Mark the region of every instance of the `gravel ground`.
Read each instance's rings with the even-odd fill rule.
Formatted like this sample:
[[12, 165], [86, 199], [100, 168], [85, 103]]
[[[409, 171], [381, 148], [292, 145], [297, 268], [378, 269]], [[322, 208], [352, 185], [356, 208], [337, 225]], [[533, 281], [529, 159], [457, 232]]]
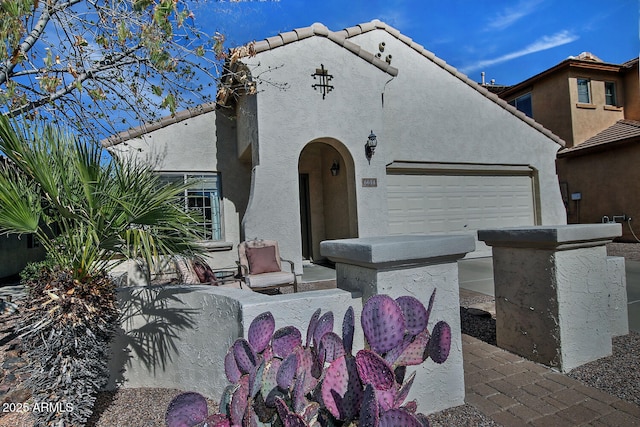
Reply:
[[[94, 415], [87, 425], [93, 427], [164, 427], [163, 414], [169, 402], [181, 390], [167, 389], [141, 388], [137, 389], [123, 389], [113, 392], [99, 394]], [[640, 405], [640, 334], [631, 334], [613, 339], [614, 355], [585, 365], [570, 372], [568, 376], [630, 402]], [[495, 345], [495, 319], [490, 315], [480, 316], [472, 314], [471, 306], [476, 306], [493, 302], [493, 297], [477, 295], [461, 295], [460, 306], [462, 329], [464, 333]], [[461, 426], [486, 427], [500, 426], [468, 404], [429, 415], [432, 427]], [[640, 244], [613, 243], [608, 246], [609, 255], [624, 256], [628, 260], [640, 261]], [[9, 413], [0, 413], [0, 427], [29, 427], [33, 425], [33, 421], [29, 414]], [[0, 345], [0, 362], [4, 361], [5, 349]], [[212, 410], [216, 402], [209, 402]], [[3, 329], [8, 330], [5, 323]]]

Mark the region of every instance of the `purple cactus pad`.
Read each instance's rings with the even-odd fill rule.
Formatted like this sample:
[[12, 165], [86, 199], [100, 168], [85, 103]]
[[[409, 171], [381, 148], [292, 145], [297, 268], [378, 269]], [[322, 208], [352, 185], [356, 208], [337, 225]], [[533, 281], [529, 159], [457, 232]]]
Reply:
[[402, 409], [392, 409], [384, 413], [383, 413], [380, 419], [379, 427], [395, 427], [399, 426], [406, 427], [422, 427], [422, 425], [414, 415], [407, 411]]
[[363, 309], [361, 317], [361, 322], [364, 334], [371, 349], [380, 354], [385, 353], [400, 344], [403, 340], [405, 328], [405, 321], [402, 313], [402, 309], [396, 301], [387, 295], [375, 295], [368, 299]]
[[333, 332], [329, 332], [324, 335], [320, 341], [318, 352], [318, 356], [321, 363], [330, 363], [334, 360], [341, 356], [345, 355], [345, 351], [342, 340], [338, 335]]
[[416, 414], [417, 410], [417, 404], [416, 400], [412, 400], [412, 401], [406, 403], [405, 405], [401, 406], [401, 408], [413, 414]]
[[401, 296], [395, 300], [400, 306], [405, 319], [407, 332], [411, 335], [417, 335], [427, 328], [428, 316], [427, 311], [423, 304], [417, 299], [411, 296]]
[[325, 376], [321, 388], [321, 393], [322, 401], [327, 410], [335, 417], [340, 420], [354, 419], [360, 412], [360, 407], [363, 391], [362, 384], [359, 379], [355, 360], [352, 356], [342, 356], [334, 361], [325, 371]]
[[233, 347], [231, 347], [225, 357], [224, 363], [225, 369], [225, 373], [228, 380], [232, 383], [236, 383], [240, 378], [242, 374], [239, 369], [234, 354]]
[[252, 346], [256, 353], [260, 353], [264, 351], [271, 339], [275, 328], [275, 320], [271, 312], [264, 312], [257, 316], [251, 323], [248, 332], [248, 341]]
[[273, 335], [272, 342], [273, 353], [277, 356], [283, 359], [293, 352], [297, 346], [301, 346], [302, 342], [300, 330], [292, 326], [287, 326], [277, 330]]
[[416, 336], [413, 341], [406, 346], [396, 360], [392, 364], [393, 367], [402, 366], [409, 366], [418, 365], [424, 362], [428, 356], [427, 348], [429, 343], [429, 333], [426, 329]]
[[165, 416], [165, 422], [167, 427], [186, 427], [193, 426], [202, 422], [207, 418], [208, 412], [206, 399], [201, 394], [193, 392], [187, 392], [179, 395], [173, 398], [168, 407]]
[[257, 356], [254, 351], [250, 344], [246, 340], [242, 338], [238, 338], [233, 345], [233, 351], [236, 361], [238, 369], [244, 374], [247, 374], [255, 370], [257, 363]]
[[428, 349], [429, 357], [435, 362], [439, 364], [444, 363], [447, 359], [450, 351], [451, 341], [451, 329], [448, 323], [441, 321], [434, 326], [432, 331], [432, 335], [429, 341]]
[[330, 311], [320, 317], [313, 335], [313, 344], [316, 349], [319, 349], [320, 342], [323, 336], [328, 333], [333, 331], [334, 322], [334, 318], [333, 313]]
[[408, 395], [416, 375], [416, 372], [414, 371], [398, 390], [394, 403], [396, 407], [401, 406]]
[[260, 363], [259, 367], [249, 374], [249, 397], [254, 398], [261, 389], [262, 385], [264, 371], [266, 364], [264, 360]]
[[353, 307], [350, 306], [345, 313], [343, 320], [342, 329], [342, 335], [343, 345], [344, 349], [347, 354], [352, 354], [353, 341], [354, 335], [354, 324], [355, 324]]
[[436, 288], [434, 288], [430, 297], [430, 298], [427, 309], [427, 321], [428, 321], [432, 310], [436, 294]]
[[276, 379], [278, 386], [284, 390], [288, 390], [292, 387], [294, 380], [298, 367], [298, 358], [296, 353], [292, 353], [285, 358], [277, 372]]
[[377, 354], [369, 350], [360, 350], [356, 356], [356, 366], [362, 382], [366, 384], [371, 384], [376, 390], [389, 390], [395, 383], [393, 371], [386, 361]]
[[321, 310], [319, 307], [313, 314], [311, 318], [310, 319], [306, 335], [306, 347], [308, 347], [312, 344], [313, 335], [317, 326], [318, 320], [320, 316]]
[[239, 385], [233, 393], [231, 398], [229, 415], [233, 424], [241, 425], [249, 400], [248, 396], [249, 392], [249, 378], [245, 375], [240, 380], [238, 384]]
[[277, 387], [277, 373], [282, 363], [280, 359], [275, 358], [265, 364], [265, 366], [262, 377], [262, 386], [261, 391], [263, 396], [268, 396], [272, 390]]
[[395, 388], [387, 390], [374, 390], [379, 407], [381, 412], [384, 412], [395, 408], [396, 392]]
[[377, 427], [379, 423], [379, 406], [376, 397], [374, 388], [371, 384], [367, 384], [365, 388], [360, 411], [359, 424], [360, 427]]
[[225, 415], [221, 414], [214, 414], [210, 416], [205, 420], [208, 426], [213, 427], [231, 427], [231, 422], [227, 419]]

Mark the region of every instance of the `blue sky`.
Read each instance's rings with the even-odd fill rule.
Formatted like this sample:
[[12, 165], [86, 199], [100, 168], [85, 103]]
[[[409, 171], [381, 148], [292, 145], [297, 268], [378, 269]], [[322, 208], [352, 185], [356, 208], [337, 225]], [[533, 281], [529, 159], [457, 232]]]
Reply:
[[487, 82], [494, 78], [497, 84], [512, 85], [555, 65], [568, 57], [586, 51], [591, 52], [606, 62], [621, 63], [638, 56], [640, 51], [639, 32], [640, 0], [390, 0], [386, 1], [346, 0], [292, 0], [240, 2], [218, 1], [210, 0], [196, 8], [197, 23], [209, 32], [218, 31], [226, 35], [229, 47], [264, 38], [286, 31], [320, 22], [333, 30], [338, 30], [377, 18], [394, 27], [476, 81], [480, 81], [480, 72], [485, 71]]

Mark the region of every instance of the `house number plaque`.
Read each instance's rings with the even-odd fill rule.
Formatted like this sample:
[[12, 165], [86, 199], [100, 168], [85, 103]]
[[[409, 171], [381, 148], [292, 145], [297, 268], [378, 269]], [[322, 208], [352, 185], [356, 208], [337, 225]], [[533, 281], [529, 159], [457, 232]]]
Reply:
[[377, 187], [377, 178], [362, 178], [362, 187]]

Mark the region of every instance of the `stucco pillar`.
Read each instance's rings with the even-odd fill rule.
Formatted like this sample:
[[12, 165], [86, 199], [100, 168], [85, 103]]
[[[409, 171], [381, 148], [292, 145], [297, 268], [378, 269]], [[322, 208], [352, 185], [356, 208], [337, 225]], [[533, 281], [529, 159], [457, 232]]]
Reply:
[[409, 367], [408, 373], [415, 369], [417, 373], [408, 400], [417, 400], [420, 412], [431, 413], [463, 404], [465, 395], [459, 308], [459, 291], [457, 261], [475, 249], [474, 237], [469, 235], [442, 236], [396, 235], [396, 236], [372, 237], [325, 241], [321, 243], [321, 254], [336, 262], [337, 286], [342, 289], [362, 294], [363, 303], [370, 297], [377, 294], [386, 294], [394, 298], [405, 295], [414, 296], [427, 306], [433, 290], [437, 288], [435, 300], [428, 327], [429, 331], [437, 321], [445, 321], [451, 326], [452, 336], [451, 350], [448, 358], [443, 365], [438, 365], [429, 360], [418, 366]]
[[498, 346], [540, 363], [560, 369], [564, 372], [612, 353], [612, 321], [609, 316], [610, 293], [608, 277], [615, 264], [608, 264], [605, 244], [621, 234], [621, 224], [580, 224], [576, 225], [544, 226], [485, 230], [478, 231], [478, 238], [493, 247], [493, 257], [496, 309], [496, 336]]

